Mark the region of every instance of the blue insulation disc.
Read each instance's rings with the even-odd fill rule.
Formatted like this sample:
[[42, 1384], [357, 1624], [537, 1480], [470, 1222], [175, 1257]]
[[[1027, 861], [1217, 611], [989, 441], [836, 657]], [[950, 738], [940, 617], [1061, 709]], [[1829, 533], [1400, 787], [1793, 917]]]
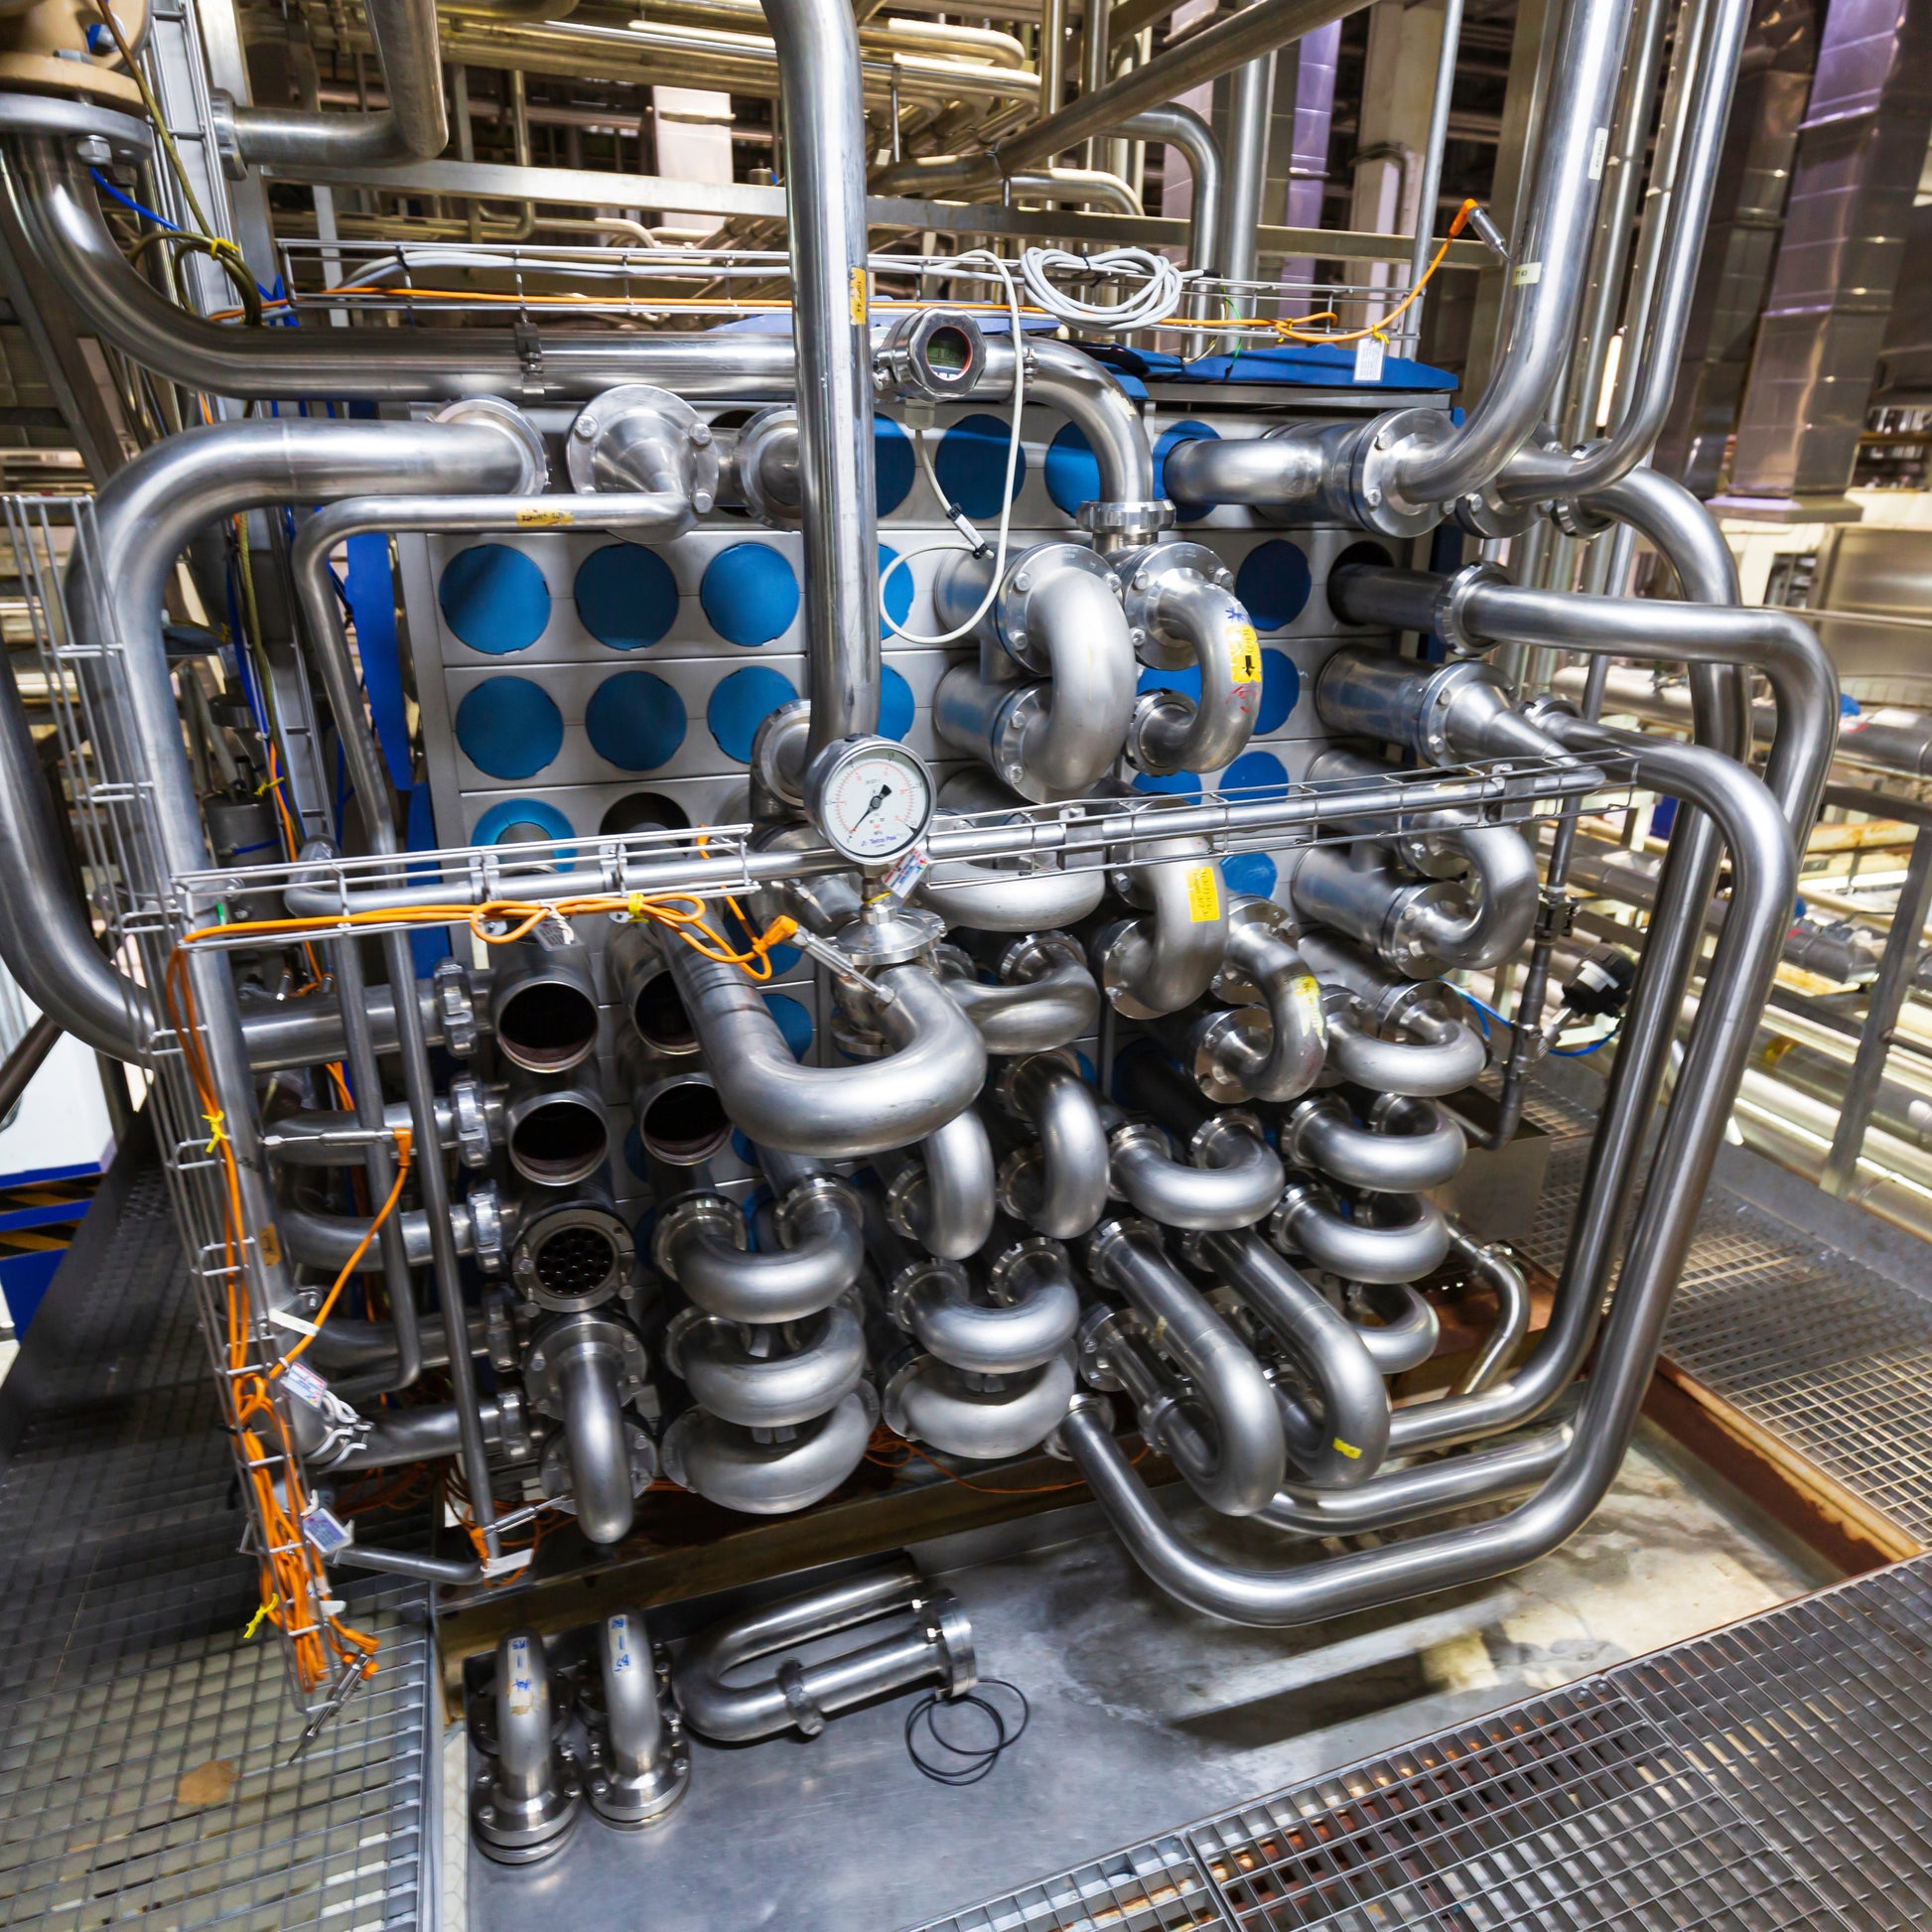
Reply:
[[439, 602], [449, 627], [464, 644], [485, 654], [507, 655], [524, 649], [536, 641], [548, 624], [552, 601], [541, 571], [531, 557], [506, 545], [490, 543], [462, 550], [445, 565], [439, 585]]
[[553, 761], [563, 746], [564, 722], [556, 703], [542, 687], [526, 677], [493, 676], [473, 687], [458, 707], [454, 726], [459, 747], [478, 768], [499, 778], [518, 780], [529, 777]]
[[576, 574], [574, 593], [580, 621], [600, 642], [614, 649], [628, 650], [650, 647], [665, 637], [676, 619], [679, 599], [675, 577], [661, 556], [640, 546], [622, 542], [606, 545], [587, 557]]
[[759, 542], [742, 542], [717, 552], [703, 574], [699, 595], [704, 614], [719, 637], [743, 647], [758, 647], [783, 634], [797, 616], [800, 600], [799, 583], [788, 559], [773, 546]]
[[744, 764], [749, 761], [757, 729], [771, 712], [799, 696], [789, 679], [774, 669], [757, 665], [734, 672], [715, 686], [707, 707], [706, 718], [712, 736], [726, 756]]
[[673, 758], [685, 740], [687, 716], [683, 700], [672, 686], [648, 671], [630, 670], [614, 674], [601, 682], [586, 708], [585, 730], [595, 751], [609, 762], [628, 771], [645, 772], [657, 769]]
[[1294, 622], [1308, 604], [1312, 581], [1306, 554], [1293, 542], [1277, 539], [1258, 544], [1242, 561], [1236, 575], [1236, 593], [1258, 630], [1276, 631]]

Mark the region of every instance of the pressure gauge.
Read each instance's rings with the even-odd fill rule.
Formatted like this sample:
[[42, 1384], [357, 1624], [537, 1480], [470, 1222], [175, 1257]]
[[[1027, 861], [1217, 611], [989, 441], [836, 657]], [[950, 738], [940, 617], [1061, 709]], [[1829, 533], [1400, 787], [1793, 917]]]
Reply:
[[816, 755], [806, 774], [803, 798], [812, 821], [838, 851], [863, 867], [884, 867], [900, 857], [922, 837], [932, 816], [934, 798], [931, 778], [920, 759], [902, 746], [885, 738], [859, 735], [833, 742]]

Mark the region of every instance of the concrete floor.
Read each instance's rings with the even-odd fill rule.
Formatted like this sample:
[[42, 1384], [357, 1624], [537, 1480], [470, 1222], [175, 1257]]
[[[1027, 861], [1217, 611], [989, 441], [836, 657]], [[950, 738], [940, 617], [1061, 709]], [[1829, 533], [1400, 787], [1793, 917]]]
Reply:
[[[1732, 1492], [1646, 1433], [1598, 1516], [1563, 1550], [1505, 1582], [1296, 1632], [1259, 1632], [1209, 1622], [1158, 1595], [1086, 1509], [1061, 1513], [1045, 1546], [989, 1554], [958, 1539], [913, 1553], [958, 1594], [973, 1622], [982, 1675], [1019, 1683], [1033, 1705], [1032, 1728], [982, 1785], [954, 1790], [920, 1778], [902, 1747], [903, 1699], [835, 1721], [815, 1742], [789, 1737], [730, 1750], [697, 1744], [690, 1798], [657, 1832], [626, 1838], [586, 1820], [557, 1862], [509, 1872], [468, 1855], [467, 1917], [477, 1932], [521, 1932], [552, 1919], [670, 1932], [893, 1932], [1082, 1861], [1780, 1602], [1830, 1579]], [[1169, 1501], [1190, 1532], [1252, 1562], [1281, 1561], [1284, 1545], [1268, 1533], [1193, 1513]], [[461, 1840], [449, 1844], [451, 1878], [465, 1871]]]

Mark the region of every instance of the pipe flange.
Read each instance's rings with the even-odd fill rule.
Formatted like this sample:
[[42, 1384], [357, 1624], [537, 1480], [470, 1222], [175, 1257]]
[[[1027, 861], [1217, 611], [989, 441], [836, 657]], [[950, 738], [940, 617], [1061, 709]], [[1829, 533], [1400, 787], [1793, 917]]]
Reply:
[[449, 1090], [451, 1118], [457, 1152], [463, 1165], [473, 1170], [487, 1167], [493, 1139], [492, 1118], [501, 1118], [502, 1101], [500, 1091], [493, 1097], [475, 1075], [464, 1074], [452, 1080]]
[[490, 428], [505, 436], [518, 451], [522, 472], [515, 486], [503, 494], [532, 495], [542, 492], [549, 479], [549, 465], [543, 437], [523, 412], [502, 398], [481, 395], [454, 400], [435, 412], [432, 422], [469, 424]]
[[517, 1289], [538, 1308], [565, 1312], [592, 1310], [626, 1292], [631, 1286], [636, 1257], [632, 1233], [618, 1213], [597, 1201], [572, 1201], [538, 1212], [520, 1229], [510, 1251], [510, 1275]]
[[1265, 1052], [1269, 1036], [1256, 1032], [1260, 1011], [1258, 1005], [1251, 1003], [1222, 1009], [1191, 1031], [1192, 1056], [1185, 1068], [1204, 1096], [1218, 1106], [1235, 1105], [1254, 1099], [1253, 1091], [1225, 1069], [1235, 1056], [1227, 1048], [1245, 1034], [1251, 1035], [1247, 1043]]
[[1130, 974], [1124, 961], [1140, 933], [1142, 922], [1136, 918], [1112, 922], [1101, 929], [1092, 942], [1091, 960], [1106, 998], [1116, 1011], [1129, 1019], [1146, 1020], [1159, 1017], [1132, 993]]
[[633, 1777], [620, 1773], [610, 1761], [608, 1746], [600, 1733], [593, 1730], [587, 1795], [590, 1808], [603, 1822], [620, 1830], [639, 1831], [662, 1820], [680, 1803], [690, 1788], [691, 1752], [680, 1715], [663, 1705], [671, 1687], [668, 1666], [658, 1663], [659, 1696], [666, 1735], [661, 1759]]
[[473, 1255], [483, 1272], [493, 1275], [502, 1272], [504, 1261], [506, 1218], [495, 1181], [484, 1181], [470, 1189], [465, 1204], [470, 1223]]
[[1126, 1384], [1112, 1364], [1111, 1351], [1119, 1336], [1133, 1333], [1134, 1317], [1124, 1311], [1097, 1304], [1086, 1311], [1076, 1336], [1077, 1365], [1081, 1380], [1091, 1389], [1111, 1393], [1124, 1392]]
[[99, 151], [80, 153], [79, 158], [91, 166], [105, 166], [109, 161], [132, 165], [153, 159], [155, 134], [144, 118], [54, 94], [0, 92], [0, 134], [34, 134], [101, 144]]
[[711, 510], [717, 495], [719, 457], [712, 429], [686, 400], [654, 385], [637, 383], [613, 386], [584, 407], [572, 424], [566, 447], [567, 472], [578, 493], [655, 491], [679, 487], [696, 515]]
[[776, 708], [761, 721], [754, 737], [750, 761], [752, 799], [777, 800], [784, 805], [802, 809], [804, 775], [810, 724], [810, 699], [797, 699]]
[[1336, 1093], [1331, 1091], [1308, 1095], [1296, 1103], [1283, 1120], [1279, 1137], [1279, 1151], [1284, 1162], [1300, 1168], [1312, 1168], [1317, 1165], [1311, 1154], [1304, 1148], [1303, 1141], [1310, 1128], [1323, 1121], [1331, 1121], [1343, 1126], [1353, 1126], [1353, 1116], [1346, 1102]]
[[1154, 620], [1162, 592], [1178, 580], [1191, 576], [1231, 592], [1235, 580], [1220, 556], [1206, 545], [1185, 540], [1115, 553], [1108, 560], [1117, 577], [1137, 655], [1144, 666], [1178, 671], [1195, 663], [1191, 645], [1171, 641]]
[[[577, 1512], [572, 1490], [573, 1478], [569, 1460], [567, 1436], [560, 1430], [548, 1438], [539, 1464], [539, 1480], [548, 1503], [562, 1513], [574, 1516]], [[625, 1416], [622, 1424], [626, 1445], [628, 1469], [633, 1497], [642, 1494], [659, 1473], [659, 1454], [647, 1432], [634, 1420]]]
[[[1032, 1125], [1035, 1115], [1026, 1104], [1023, 1090], [1028, 1069], [1041, 1062], [1061, 1065], [1081, 1078], [1078, 1056], [1069, 1045], [1055, 1048], [1045, 1048], [1007, 1059], [999, 1064], [992, 1081], [992, 1095], [1011, 1117]], [[1077, 959], [1078, 949], [1068, 940], [1068, 945]]]
[[[1055, 572], [1070, 570], [1100, 578], [1117, 597], [1120, 589], [1110, 565], [1091, 548], [1065, 541], [1049, 541], [1026, 550], [1012, 560], [992, 604], [993, 632], [1005, 650], [1020, 663], [1038, 674], [1050, 672], [1050, 658], [1042, 642], [1035, 637], [1030, 616], [1032, 592]], [[1000, 762], [1003, 773], [1007, 759]]]
[[1464, 883], [1458, 880], [1434, 880], [1402, 888], [1392, 895], [1377, 949], [1384, 964], [1417, 980], [1437, 980], [1442, 962], [1423, 936], [1432, 925], [1443, 920], [1459, 921], [1468, 914], [1472, 900]]
[[[1478, 655], [1469, 655], [1446, 664], [1429, 677], [1419, 698], [1416, 728], [1418, 753], [1429, 762], [1442, 766], [1461, 761], [1450, 743], [1449, 724], [1450, 714], [1473, 686], [1487, 686], [1506, 695], [1508, 687], [1501, 673]], [[1469, 637], [1460, 617], [1471, 594], [1500, 580], [1495, 566], [1479, 563], [1455, 574], [1439, 597], [1436, 615], [1440, 633], [1456, 648], [1479, 652], [1484, 646]]]
[[1134, 500], [1095, 500], [1082, 504], [1075, 513], [1075, 521], [1095, 538], [1097, 549], [1111, 551], [1149, 544], [1176, 521], [1176, 505], [1165, 498]]
[[951, 1590], [936, 1589], [919, 1605], [926, 1642], [940, 1653], [946, 1673], [940, 1694], [948, 1698], [959, 1697], [974, 1689], [978, 1682], [976, 1649], [970, 1620]]
[[1366, 531], [1397, 539], [1411, 539], [1432, 529], [1442, 520], [1442, 506], [1414, 501], [1401, 495], [1398, 483], [1403, 463], [1417, 453], [1441, 447], [1456, 433], [1446, 409], [1406, 408], [1389, 412], [1363, 427], [1348, 452], [1346, 486], [1356, 522]]
[[674, 1283], [680, 1281], [675, 1260], [677, 1237], [688, 1228], [700, 1228], [741, 1251], [749, 1246], [746, 1224], [737, 1203], [720, 1193], [702, 1191], [680, 1195], [661, 1208], [656, 1218], [651, 1241], [651, 1260], [655, 1271]]
[[[1146, 1242], [1158, 1252], [1164, 1252], [1160, 1229], [1154, 1222], [1136, 1213], [1105, 1217], [1085, 1238], [1084, 1254], [1088, 1272], [1097, 1280], [1106, 1280], [1110, 1257], [1122, 1246], [1138, 1240]], [[1170, 1150], [1172, 1144], [1158, 1128], [1130, 1124], [1130, 1128], [1116, 1131], [1160, 1135], [1164, 1152]]]
[[1186, 1147], [1187, 1156], [1195, 1167], [1207, 1169], [1213, 1156], [1228, 1147], [1231, 1142], [1238, 1143], [1244, 1152], [1251, 1147], [1267, 1148], [1266, 1137], [1261, 1121], [1243, 1108], [1224, 1108], [1201, 1123], [1189, 1138]]
[[855, 1186], [844, 1177], [833, 1173], [807, 1175], [792, 1186], [774, 1209], [774, 1221], [781, 1238], [788, 1246], [792, 1243], [797, 1223], [808, 1207], [821, 1201], [831, 1201], [856, 1221], [863, 1218], [863, 1202]]
[[[1447, 579], [1435, 599], [1434, 630], [1451, 650], [1478, 656], [1489, 647], [1488, 641], [1472, 632], [1465, 621], [1468, 600], [1481, 589], [1509, 586], [1511, 579], [1498, 564], [1479, 560], [1456, 571]], [[1492, 672], [1491, 681], [1501, 684], [1502, 680]]]
[[1277, 1248], [1287, 1252], [1304, 1253], [1294, 1235], [1295, 1225], [1307, 1209], [1324, 1207], [1340, 1212], [1338, 1200], [1331, 1192], [1307, 1175], [1289, 1175], [1280, 1201], [1267, 1222], [1269, 1239]]
[[1002, 1161], [996, 1173], [996, 1197], [1002, 1210], [1012, 1218], [1031, 1225], [1035, 1215], [1040, 1211], [1045, 1197], [1046, 1176], [1044, 1150], [1035, 1142], [1017, 1148]]
[[691, 1333], [708, 1325], [714, 1318], [697, 1306], [687, 1306], [671, 1317], [659, 1342], [660, 1357], [666, 1369], [680, 1380], [684, 1379], [683, 1344]]
[[1560, 498], [1550, 500], [1546, 506], [1550, 521], [1567, 536], [1586, 540], [1592, 539], [1605, 533], [1614, 526], [1614, 518], [1578, 497]]
[[510, 1462], [522, 1462], [530, 1457], [533, 1446], [527, 1404], [521, 1391], [504, 1384], [499, 1385], [495, 1399], [497, 1406], [499, 1442], [504, 1455]]
[[907, 1241], [922, 1245], [919, 1229], [926, 1222], [930, 1191], [929, 1177], [922, 1163], [915, 1159], [908, 1159], [887, 1184], [885, 1192], [885, 1209], [887, 1221], [892, 1230]]
[[935, 1281], [965, 1293], [969, 1288], [969, 1280], [963, 1267], [957, 1262], [939, 1259], [928, 1259], [907, 1264], [893, 1277], [887, 1293], [887, 1308], [890, 1317], [900, 1330], [909, 1334], [915, 1333], [913, 1302], [920, 1288], [928, 1282]]
[[996, 978], [1004, 985], [1030, 984], [1057, 966], [1085, 966], [1085, 955], [1077, 942], [1061, 929], [1017, 935], [1003, 950], [995, 968]]
[[532, 1407], [539, 1413], [562, 1420], [561, 1370], [571, 1359], [586, 1353], [603, 1354], [617, 1364], [620, 1402], [630, 1402], [644, 1391], [650, 1362], [642, 1340], [627, 1324], [594, 1312], [574, 1312], [555, 1317], [534, 1334], [524, 1372], [524, 1384]]
[[790, 467], [796, 474], [797, 414], [792, 405], [773, 405], [758, 411], [740, 430], [734, 461], [734, 474], [744, 506], [759, 522], [770, 528], [797, 529], [802, 523], [802, 500], [794, 494], [788, 497], [771, 488], [762, 467], [774, 451], [781, 452], [787, 443], [791, 446]]
[[1022, 755], [1030, 732], [1050, 703], [1050, 687], [1039, 684], [1017, 685], [1014, 696], [1003, 704], [990, 731], [988, 748], [992, 764], [1002, 781], [1021, 797], [1033, 803], [1049, 802], [1052, 790], [1031, 773]]
[[940, 915], [917, 907], [896, 906], [877, 901], [869, 905], [863, 915], [843, 928], [832, 941], [861, 971], [874, 971], [904, 964], [929, 956], [945, 934], [946, 924]]
[[[1106, 1395], [1090, 1390], [1077, 1390], [1069, 1403], [1068, 1415], [1085, 1414], [1096, 1417], [1110, 1436], [1114, 1430], [1114, 1410]], [[1065, 1445], [1062, 1423], [1040, 1445], [1043, 1453], [1055, 1459], [1069, 1461], [1073, 1458]]]
[[1482, 539], [1503, 539], [1523, 534], [1535, 519], [1538, 506], [1533, 502], [1507, 501], [1500, 497], [1492, 484], [1483, 489], [1466, 493], [1449, 506], [1450, 519], [1466, 534]]
[[1024, 1275], [1036, 1263], [1045, 1261], [1054, 1272], [1065, 1271], [1068, 1261], [1068, 1251], [1064, 1243], [1052, 1237], [1035, 1234], [1013, 1241], [994, 1260], [985, 1276], [985, 1288], [990, 1297], [1001, 1306], [1012, 1306], [1022, 1300], [1028, 1290]]
[[546, 1860], [562, 1850], [582, 1814], [583, 1790], [578, 1766], [566, 1752], [554, 1752], [550, 1787], [534, 1799], [516, 1799], [498, 1789], [494, 1769], [483, 1769], [473, 1783], [470, 1802], [471, 1829], [479, 1850], [495, 1863], [526, 1866]]

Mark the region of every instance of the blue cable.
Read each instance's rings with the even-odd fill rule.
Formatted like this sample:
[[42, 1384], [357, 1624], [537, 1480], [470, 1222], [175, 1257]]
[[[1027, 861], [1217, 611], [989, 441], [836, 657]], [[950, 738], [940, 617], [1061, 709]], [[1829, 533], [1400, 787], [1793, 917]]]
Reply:
[[1494, 1021], [1506, 1027], [1514, 1027], [1508, 1017], [1479, 999], [1462, 988], [1451, 986], [1452, 990], [1476, 1011], [1484, 1038], [1489, 1037], [1489, 1021]]
[[[189, 234], [195, 231], [184, 228], [136, 201], [115, 186], [98, 168], [89, 170], [96, 187], [118, 205], [169, 233]], [[255, 287], [265, 301], [276, 302], [286, 300], [281, 292], [282, 280], [278, 274], [276, 288], [273, 292], [255, 280]]]

